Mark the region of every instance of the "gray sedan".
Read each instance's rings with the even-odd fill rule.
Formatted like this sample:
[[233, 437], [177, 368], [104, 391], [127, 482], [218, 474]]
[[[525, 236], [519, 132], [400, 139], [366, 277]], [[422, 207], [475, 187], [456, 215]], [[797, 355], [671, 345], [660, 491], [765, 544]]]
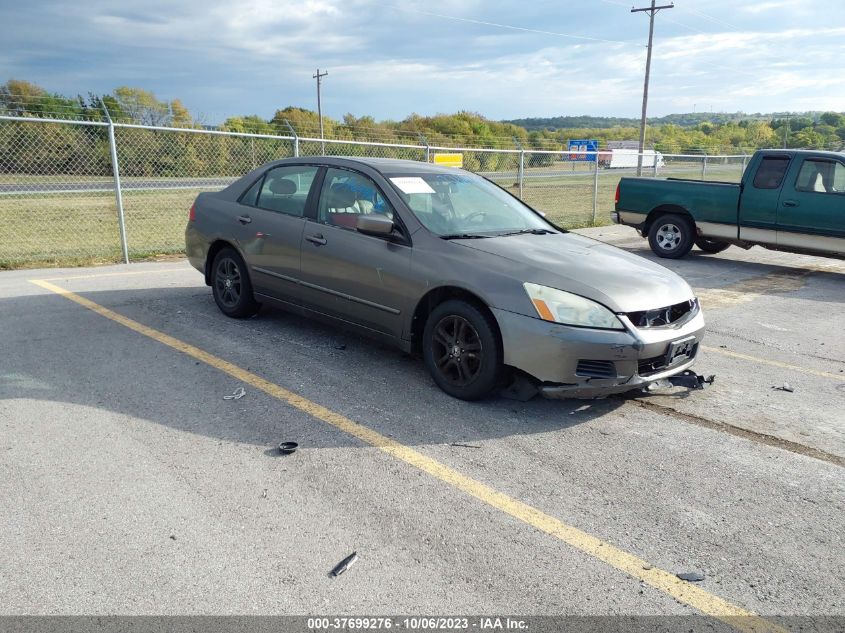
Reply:
[[390, 159], [317, 157], [286, 159], [262, 166], [221, 191], [200, 194], [192, 207], [186, 233], [188, 259], [204, 276], [222, 313], [237, 318], [253, 316], [265, 301], [375, 337], [422, 356], [435, 383], [449, 395], [468, 400], [480, 399], [509, 384], [529, 385], [550, 397], [595, 397], [636, 389], [687, 370], [693, 363], [703, 335], [704, 319], [690, 286], [676, 274], [641, 257], [561, 229], [498, 186], [470, 172], [417, 162]]

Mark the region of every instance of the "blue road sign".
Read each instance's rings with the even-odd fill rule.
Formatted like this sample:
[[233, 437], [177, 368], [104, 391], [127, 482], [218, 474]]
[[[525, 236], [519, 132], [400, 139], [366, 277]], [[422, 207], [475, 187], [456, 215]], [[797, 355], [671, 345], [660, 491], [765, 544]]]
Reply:
[[[569, 140], [569, 161], [596, 161], [598, 146], [598, 140]], [[588, 154], [587, 152], [593, 152], [592, 154]]]

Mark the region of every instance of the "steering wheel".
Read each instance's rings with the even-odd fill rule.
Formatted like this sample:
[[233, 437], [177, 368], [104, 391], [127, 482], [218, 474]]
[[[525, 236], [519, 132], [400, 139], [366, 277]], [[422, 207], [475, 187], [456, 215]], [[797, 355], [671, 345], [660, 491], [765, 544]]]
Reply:
[[478, 211], [470, 214], [464, 218], [463, 219], [464, 221], [469, 222], [476, 218], [482, 218], [488, 214], [486, 211]]

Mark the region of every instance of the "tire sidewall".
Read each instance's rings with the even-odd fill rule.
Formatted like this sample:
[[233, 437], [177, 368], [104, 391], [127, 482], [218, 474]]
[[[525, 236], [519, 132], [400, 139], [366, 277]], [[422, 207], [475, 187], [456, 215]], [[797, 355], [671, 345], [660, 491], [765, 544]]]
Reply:
[[695, 240], [695, 245], [701, 250], [707, 253], [714, 254], [719, 253], [727, 249], [730, 245], [730, 243], [714, 240], [707, 238], [699, 238]]
[[[223, 248], [216, 254], [212, 263], [211, 276], [211, 283], [214, 300], [221, 312], [232, 318], [243, 318], [252, 316], [257, 312], [258, 306], [254, 298], [251, 282], [243, 259], [233, 248]], [[216, 277], [218, 273], [218, 264], [226, 258], [231, 259], [238, 268], [241, 276], [241, 292], [236, 306], [226, 306], [222, 301], [217, 288]]]
[[[439, 388], [449, 395], [464, 400], [478, 400], [489, 396], [498, 384], [502, 369], [502, 355], [501, 344], [491, 316], [486, 314], [479, 308], [462, 300], [449, 300], [435, 307], [427, 319], [423, 335], [423, 357], [430, 374]], [[432, 342], [434, 330], [443, 318], [451, 315], [458, 316], [466, 320], [477, 332], [482, 348], [481, 369], [473, 381], [466, 386], [456, 386], [443, 377], [434, 359]]]
[[[651, 250], [660, 257], [674, 259], [683, 257], [691, 251], [695, 238], [693, 222], [685, 216], [677, 214], [665, 214], [656, 218], [652, 223], [649, 229], [648, 239]], [[681, 233], [681, 241], [679, 245], [671, 250], [666, 250], [661, 247], [656, 239], [660, 228], [667, 224], [672, 224], [676, 226]]]

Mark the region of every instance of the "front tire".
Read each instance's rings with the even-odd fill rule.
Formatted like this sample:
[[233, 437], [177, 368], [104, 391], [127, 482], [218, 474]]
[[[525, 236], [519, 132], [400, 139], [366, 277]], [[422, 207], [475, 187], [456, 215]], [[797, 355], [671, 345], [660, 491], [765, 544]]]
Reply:
[[423, 335], [423, 357], [434, 382], [447, 394], [463, 400], [478, 400], [489, 396], [498, 385], [502, 369], [502, 349], [492, 316], [470, 303], [460, 300], [449, 300], [437, 306], [427, 320]]
[[258, 312], [259, 305], [255, 300], [250, 280], [245, 263], [239, 254], [233, 248], [224, 248], [216, 254], [212, 264], [211, 277], [211, 282], [214, 299], [219, 309], [227, 316], [234, 318], [246, 318], [254, 315]]
[[695, 240], [695, 245], [701, 250], [708, 253], [714, 254], [722, 252], [730, 246], [729, 243], [701, 237]]
[[693, 223], [685, 216], [677, 214], [666, 214], [660, 216], [653, 221], [649, 229], [648, 236], [649, 245], [654, 253], [660, 257], [674, 259], [680, 258], [686, 255], [692, 248], [695, 236]]

